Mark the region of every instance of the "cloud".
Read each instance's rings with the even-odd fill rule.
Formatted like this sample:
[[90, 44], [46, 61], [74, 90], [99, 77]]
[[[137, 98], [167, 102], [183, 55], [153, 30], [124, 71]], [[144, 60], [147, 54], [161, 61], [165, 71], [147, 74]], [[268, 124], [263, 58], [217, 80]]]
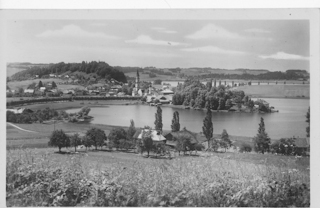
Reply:
[[83, 38], [103, 38], [112, 39], [116, 39], [118, 38], [114, 36], [110, 36], [100, 32], [89, 32], [84, 30], [78, 26], [74, 25], [67, 25], [62, 28], [63, 29], [53, 30], [48, 30], [44, 32], [37, 35], [37, 37], [45, 38], [49, 38], [54, 37], [54, 38], [59, 37], [69, 37], [76, 38], [74, 37]]
[[129, 43], [143, 44], [152, 45], [165, 45], [172, 46], [187, 45], [187, 44], [176, 42], [160, 40], [155, 40], [150, 37], [146, 35], [142, 35], [138, 36], [135, 40], [128, 40], [124, 42]]
[[245, 32], [254, 33], [269, 33], [271, 32], [266, 30], [255, 28], [251, 28], [253, 29], [246, 29]]
[[102, 27], [107, 25], [104, 23], [97, 22], [90, 24], [93, 26]]
[[236, 33], [229, 32], [229, 31], [219, 26], [212, 24], [208, 24], [201, 29], [190, 35], [186, 36], [186, 38], [195, 39], [206, 39], [221, 38], [225, 39], [226, 38], [230, 38], [234, 39], [241, 38], [241, 36], [240, 36]]
[[159, 27], [153, 27], [150, 29], [155, 30], [159, 32], [166, 33], [177, 33], [177, 31], [169, 30], [165, 29], [167, 28]]
[[288, 60], [309, 60], [309, 57], [299, 56], [301, 55], [290, 54], [283, 52], [278, 52], [275, 54], [263, 56], [265, 55], [262, 55], [258, 56], [263, 59], [271, 59]]
[[193, 52], [197, 52], [214, 53], [221, 54], [238, 55], [242, 55], [246, 54], [245, 52], [230, 50], [228, 50], [220, 48], [213, 46], [206, 46], [202, 47], [190, 48], [181, 49], [182, 51]]

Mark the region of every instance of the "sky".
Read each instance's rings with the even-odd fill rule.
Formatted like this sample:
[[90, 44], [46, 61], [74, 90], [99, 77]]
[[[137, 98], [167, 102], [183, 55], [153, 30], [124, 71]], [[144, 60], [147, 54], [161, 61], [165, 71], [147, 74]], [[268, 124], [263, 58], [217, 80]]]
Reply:
[[266, 69], [272, 71], [284, 71], [288, 69], [298, 69], [309, 70], [310, 40], [309, 20], [170, 20], [62, 20], [49, 20], [7, 20], [6, 54], [8, 62], [55, 63], [61, 62], [104, 61], [113, 66], [132, 66], [143, 67], [152, 66], [162, 68], [168, 68], [179, 67], [183, 68], [196, 67], [206, 67], [230, 69], [242, 68], [257, 69]]

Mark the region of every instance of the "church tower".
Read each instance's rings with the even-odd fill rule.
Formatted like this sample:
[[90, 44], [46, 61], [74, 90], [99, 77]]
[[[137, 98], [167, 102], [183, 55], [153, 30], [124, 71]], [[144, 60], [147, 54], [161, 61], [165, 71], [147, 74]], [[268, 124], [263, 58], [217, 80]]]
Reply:
[[136, 80], [135, 87], [138, 91], [139, 87], [140, 79], [138, 69], [137, 71]]

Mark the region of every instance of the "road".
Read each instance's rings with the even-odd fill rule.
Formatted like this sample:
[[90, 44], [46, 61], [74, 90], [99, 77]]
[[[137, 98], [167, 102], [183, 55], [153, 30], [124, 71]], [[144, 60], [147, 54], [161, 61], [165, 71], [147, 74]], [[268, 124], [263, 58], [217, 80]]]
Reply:
[[8, 122], [6, 123], [22, 131], [34, 133], [39, 133], [39, 132], [28, 130], [20, 128], [20, 127]]

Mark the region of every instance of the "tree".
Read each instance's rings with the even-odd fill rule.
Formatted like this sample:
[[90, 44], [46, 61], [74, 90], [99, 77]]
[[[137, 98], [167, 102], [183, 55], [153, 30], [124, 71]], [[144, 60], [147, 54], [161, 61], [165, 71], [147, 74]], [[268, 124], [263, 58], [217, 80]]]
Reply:
[[24, 89], [20, 87], [18, 90], [19, 94], [23, 94], [24, 93]]
[[219, 102], [218, 110], [224, 110], [225, 108], [225, 101], [222, 97], [221, 99], [220, 97]]
[[225, 148], [225, 153], [227, 149], [232, 146], [232, 142], [229, 138], [229, 136], [226, 130], [224, 129], [221, 135], [221, 138], [220, 147]]
[[147, 151], [148, 155], [149, 158], [149, 153], [151, 149], [152, 151], [153, 145], [153, 141], [151, 137], [150, 136], [147, 136], [142, 138], [143, 140], [143, 146], [146, 151]]
[[180, 130], [179, 115], [178, 111], [175, 111], [173, 115], [172, 124], [171, 126], [172, 132], [176, 132]]
[[162, 110], [160, 106], [157, 106], [157, 112], [155, 114], [155, 120], [154, 125], [155, 123], [155, 129], [159, 131], [162, 131], [163, 124], [162, 123]]
[[54, 131], [53, 131], [49, 141], [48, 145], [53, 147], [57, 147], [59, 148], [59, 152], [61, 152], [61, 148], [64, 147], [68, 147], [70, 146], [70, 142], [69, 137], [65, 134], [63, 130], [56, 130]]
[[78, 133], [75, 134], [70, 137], [70, 145], [75, 147], [75, 153], [76, 151], [76, 147], [79, 145], [81, 145], [81, 138], [80, 138]]
[[128, 140], [132, 140], [134, 135], [136, 132], [136, 130], [135, 125], [133, 120], [131, 118], [130, 123], [130, 125], [127, 131], [127, 138]]
[[271, 142], [269, 137], [267, 133], [265, 131], [265, 127], [264, 120], [261, 116], [261, 118], [257, 135], [253, 138], [254, 148], [256, 152], [262, 152], [260, 153], [264, 154], [264, 152], [269, 151], [270, 145]]
[[185, 155], [185, 153], [186, 151], [191, 149], [191, 141], [190, 137], [183, 136], [179, 138], [178, 137], [177, 142], [175, 148], [179, 153], [180, 156], [180, 152], [183, 151]]
[[310, 137], [310, 108], [309, 106], [308, 111], [306, 115], [306, 121], [308, 124], [307, 128], [306, 126], [307, 137]]
[[208, 149], [210, 146], [210, 141], [212, 138], [213, 134], [213, 130], [212, 115], [211, 111], [208, 107], [207, 109], [207, 113], [205, 118], [203, 122], [203, 128], [202, 126], [203, 133], [206, 137], [208, 141]]
[[108, 136], [110, 143], [111, 141], [111, 146], [116, 148], [117, 150], [121, 145], [120, 141], [122, 140], [126, 140], [127, 134], [125, 130], [123, 128], [117, 127], [118, 128], [113, 128], [109, 134]]
[[92, 142], [90, 138], [86, 136], [82, 138], [84, 139], [81, 140], [81, 142], [86, 148], [87, 151], [87, 148], [92, 146]]
[[86, 136], [90, 141], [91, 139], [92, 144], [94, 145], [96, 150], [97, 150], [97, 147], [100, 146], [102, 147], [106, 139], [106, 136], [104, 131], [100, 129], [96, 128], [92, 128], [86, 132]]
[[53, 80], [52, 82], [52, 86], [53, 90], [55, 88], [57, 88], [57, 86], [55, 82]]
[[40, 80], [38, 84], [38, 88], [44, 87], [43, 86], [43, 84], [41, 80]]

